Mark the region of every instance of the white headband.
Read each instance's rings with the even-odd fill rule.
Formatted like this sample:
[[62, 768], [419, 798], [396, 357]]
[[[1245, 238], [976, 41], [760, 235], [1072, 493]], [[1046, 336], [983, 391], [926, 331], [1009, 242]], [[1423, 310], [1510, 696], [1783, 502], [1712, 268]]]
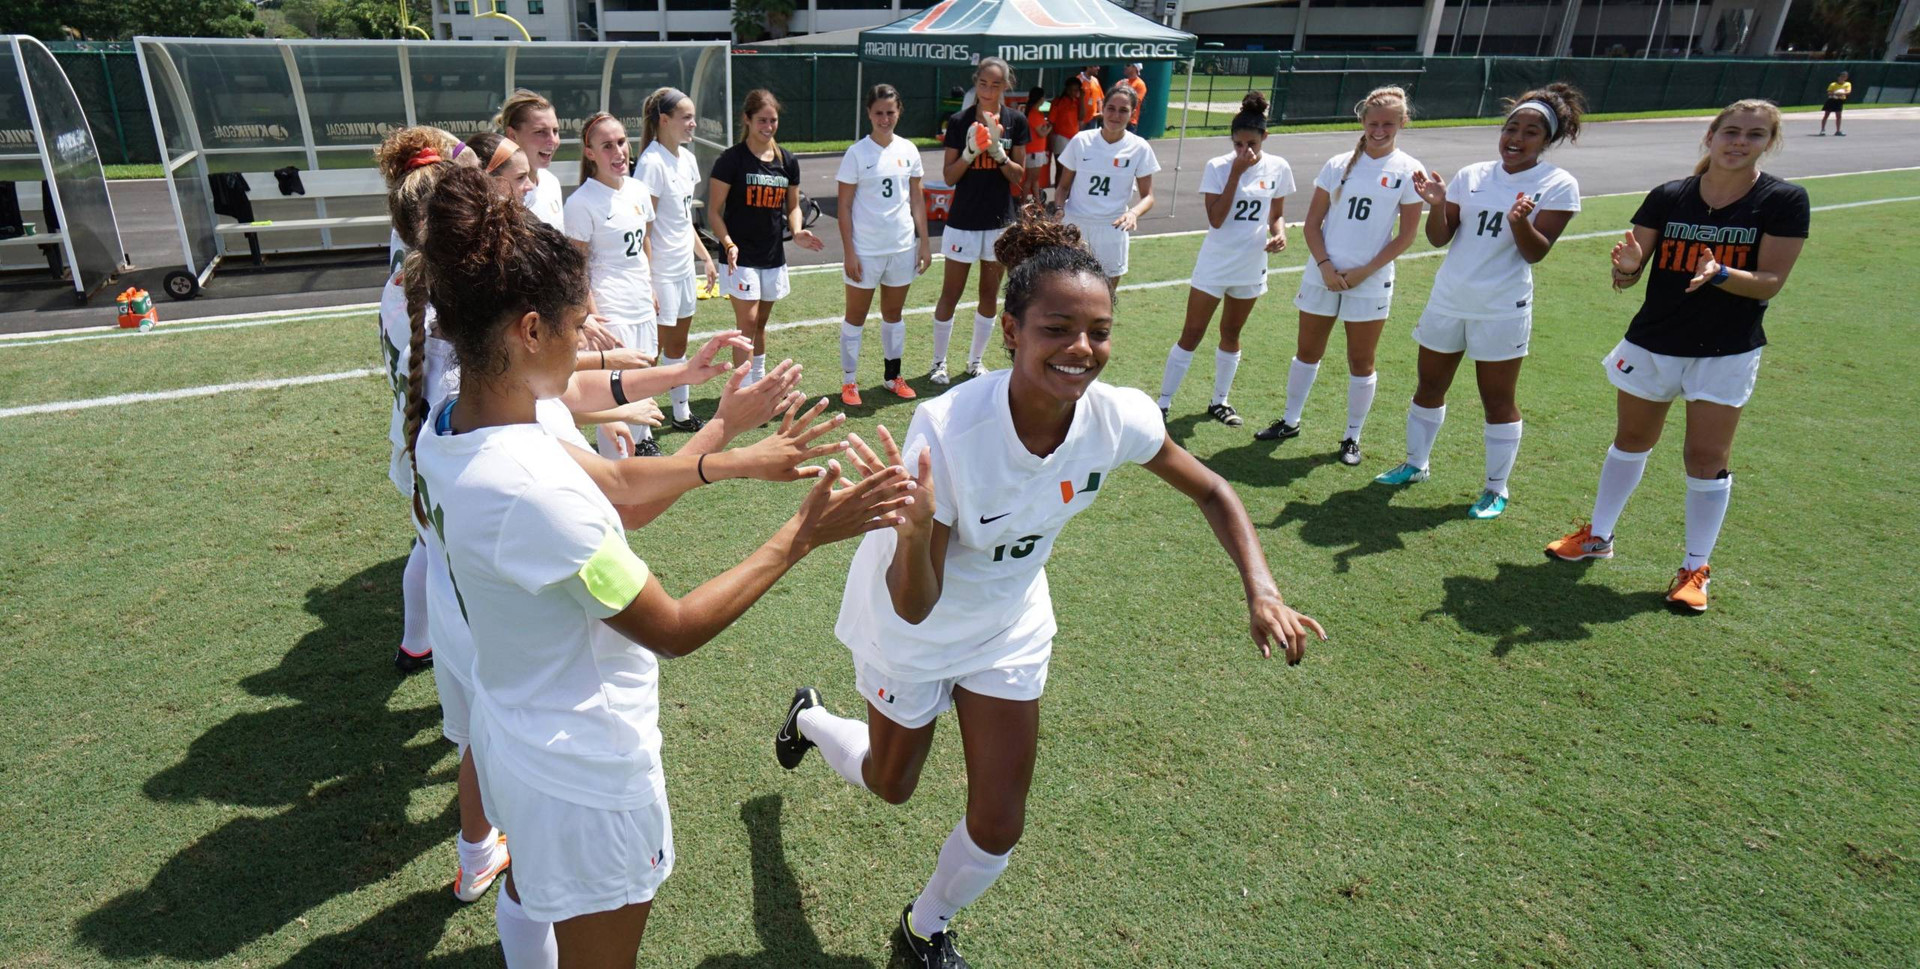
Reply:
[[1532, 99], [1521, 103], [1513, 107], [1507, 115], [1509, 119], [1515, 114], [1523, 110], [1533, 110], [1544, 116], [1550, 139], [1557, 134], [1558, 122], [1557, 113], [1551, 105], [1539, 99]]

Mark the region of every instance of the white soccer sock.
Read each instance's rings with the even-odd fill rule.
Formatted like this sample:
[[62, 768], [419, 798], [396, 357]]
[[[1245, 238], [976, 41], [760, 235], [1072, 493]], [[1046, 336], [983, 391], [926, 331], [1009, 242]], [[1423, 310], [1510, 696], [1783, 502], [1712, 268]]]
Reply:
[[[617, 460], [627, 457], [632, 457], [631, 453], [622, 453], [624, 446], [607, 432], [605, 425], [598, 425], [595, 432], [596, 450], [601, 456], [610, 460]], [[631, 431], [634, 425], [629, 425]]]
[[1299, 425], [1305, 404], [1317, 375], [1319, 365], [1302, 363], [1297, 357], [1291, 360], [1286, 390], [1287, 401], [1283, 419], [1287, 425]]
[[991, 337], [994, 323], [994, 319], [975, 312], [974, 317], [969, 363], [981, 362]]
[[1215, 372], [1212, 403], [1216, 405], [1226, 404], [1240, 360], [1240, 353], [1236, 351], [1230, 353], [1216, 348], [1215, 361]]
[[1485, 446], [1485, 474], [1484, 489], [1505, 497], [1509, 496], [1508, 483], [1520, 446], [1523, 429], [1523, 421], [1484, 425], [1483, 439]]
[[1436, 408], [1429, 408], [1410, 402], [1407, 420], [1407, 463], [1423, 470], [1428, 468], [1432, 449], [1445, 419], [1446, 409], [1444, 404]]
[[1350, 375], [1349, 380], [1347, 407], [1348, 422], [1345, 436], [1358, 444], [1375, 397], [1377, 386], [1377, 373], [1362, 377]]
[[421, 542], [416, 539], [412, 546], [403, 571], [403, 638], [400, 647], [418, 657], [430, 651], [427, 630], [426, 580], [428, 568], [428, 554]]
[[906, 324], [902, 321], [882, 321], [881, 334], [884, 359], [899, 360], [903, 358], [906, 333]]
[[629, 425], [637, 440], [651, 440], [653, 437], [653, 427], [642, 423], [634, 423]]
[[1188, 372], [1192, 361], [1193, 351], [1184, 349], [1176, 343], [1169, 349], [1164, 369], [1158, 406], [1163, 409], [1169, 408], [1175, 393]]
[[[687, 420], [691, 417], [690, 402], [690, 387], [685, 384], [673, 387], [670, 392], [672, 407], [672, 417], [677, 420]], [[677, 357], [664, 358], [660, 361], [662, 366], [673, 366], [686, 364], [687, 359], [685, 355]]]
[[926, 887], [913, 904], [911, 922], [915, 932], [925, 937], [944, 931], [953, 915], [984, 893], [1007, 867], [1010, 854], [994, 855], [977, 846], [966, 830], [964, 816], [945, 842], [940, 852], [936, 868]]
[[840, 328], [840, 357], [843, 373], [843, 384], [857, 382], [857, 370], [864, 330], [863, 326], [843, 321]]
[[744, 384], [748, 386], [764, 378], [766, 374], [766, 356], [763, 352], [752, 356], [748, 377]]
[[802, 738], [814, 743], [831, 768], [855, 788], [867, 789], [863, 774], [863, 765], [869, 750], [869, 727], [860, 721], [835, 716], [822, 707], [815, 706], [802, 711], [797, 718]]
[[1595, 537], [1611, 539], [1618, 519], [1642, 477], [1650, 452], [1625, 452], [1611, 445], [1601, 471], [1592, 514], [1590, 530]]
[[1733, 481], [1730, 473], [1721, 477], [1709, 479], [1688, 477], [1685, 507], [1686, 555], [1682, 567], [1691, 570], [1707, 565], [1715, 545], [1730, 503], [1730, 492]]
[[937, 367], [945, 364], [954, 325], [951, 319], [934, 319], [933, 324], [933, 343], [932, 364]]
[[456, 847], [460, 867], [463, 871], [471, 873], [484, 871], [494, 864], [498, 851], [502, 850], [499, 844], [499, 831], [491, 828], [479, 843], [469, 843], [462, 837], [456, 834]]
[[558, 966], [558, 947], [552, 923], [533, 920], [527, 916], [520, 903], [511, 897], [503, 885], [496, 893], [496, 918], [497, 932], [508, 969], [550, 969]]

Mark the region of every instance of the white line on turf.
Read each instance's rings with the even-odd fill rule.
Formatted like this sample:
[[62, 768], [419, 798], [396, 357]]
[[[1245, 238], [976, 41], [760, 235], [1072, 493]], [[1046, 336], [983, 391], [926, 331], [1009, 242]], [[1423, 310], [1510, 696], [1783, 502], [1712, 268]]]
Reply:
[[[241, 320], [244, 327], [330, 319], [377, 310], [378, 303], [359, 303], [326, 307], [200, 317], [157, 328], [143, 335], [166, 335], [236, 328], [223, 322]], [[32, 346], [91, 339], [115, 339], [142, 335], [113, 325], [0, 334], [0, 349], [12, 346]], [[1920, 166], [1904, 167], [1797, 176], [1792, 181], [1920, 170]], [[841, 271], [844, 263], [835, 262], [792, 268], [789, 276], [802, 276]], [[1135, 240], [1166, 239], [1202, 235], [1208, 230], [1182, 230], [1173, 232], [1136, 234]], [[1586, 200], [1644, 194], [1634, 191], [1582, 196]], [[1904, 200], [1887, 199], [1846, 205], [1875, 204]], [[944, 259], [943, 253], [935, 253], [933, 259], [937, 263]]]
[[123, 394], [106, 397], [22, 406], [0, 409], [0, 418], [88, 409], [125, 404], [164, 401], [221, 394], [234, 391], [261, 390], [331, 382], [381, 374], [376, 367], [334, 373], [249, 381], [153, 392]]
[[[382, 373], [378, 368], [371, 368], [327, 374], [254, 381], [23, 406], [0, 409], [0, 419], [33, 414], [60, 412], [134, 403], [215, 395], [235, 391], [271, 389], [337, 381]], [[1920, 201], [1920, 195], [1914, 195], [1814, 206], [1810, 210], [1816, 212]], [[838, 324], [842, 316], [835, 316], [771, 324], [766, 327], [769, 332]], [[1121, 291], [1139, 291], [1187, 285], [1190, 279], [1170, 279], [1160, 281], [1124, 284], [1117, 288]], [[1612, 237], [1623, 230], [1611, 229], [1563, 236], [1557, 241], [1566, 242]], [[1441, 257], [1447, 250], [1429, 250], [1400, 256], [1401, 261]], [[1301, 273], [1306, 268], [1304, 264], [1268, 269], [1269, 276]], [[904, 310], [903, 315], [931, 315], [934, 307], [917, 307]], [[689, 334], [689, 341], [710, 339], [721, 330]]]

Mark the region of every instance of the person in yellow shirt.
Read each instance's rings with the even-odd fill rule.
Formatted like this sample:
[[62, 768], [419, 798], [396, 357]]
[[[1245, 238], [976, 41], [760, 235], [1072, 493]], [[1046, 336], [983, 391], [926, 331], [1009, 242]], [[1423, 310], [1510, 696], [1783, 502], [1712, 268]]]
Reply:
[[1844, 136], [1841, 126], [1843, 108], [1851, 93], [1852, 89], [1848, 72], [1842, 71], [1835, 81], [1826, 86], [1827, 96], [1824, 104], [1819, 136], [1826, 135], [1826, 125], [1829, 115], [1834, 119], [1834, 136]]
[[1140, 119], [1141, 105], [1145, 103], [1147, 92], [1147, 85], [1139, 76], [1142, 65], [1136, 62], [1126, 64], [1124, 68], [1124, 77], [1119, 83], [1132, 87], [1137, 95], [1134, 104], [1131, 120], [1127, 126], [1127, 131], [1136, 133]]

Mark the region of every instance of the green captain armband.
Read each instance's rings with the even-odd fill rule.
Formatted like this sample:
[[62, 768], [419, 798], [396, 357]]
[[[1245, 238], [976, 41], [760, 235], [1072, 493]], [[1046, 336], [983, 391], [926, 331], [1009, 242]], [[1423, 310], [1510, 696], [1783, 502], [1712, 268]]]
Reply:
[[630, 548], [621, 532], [611, 529], [594, 555], [582, 566], [579, 575], [590, 595], [604, 607], [616, 613], [630, 605], [644, 587], [650, 575], [648, 566]]

